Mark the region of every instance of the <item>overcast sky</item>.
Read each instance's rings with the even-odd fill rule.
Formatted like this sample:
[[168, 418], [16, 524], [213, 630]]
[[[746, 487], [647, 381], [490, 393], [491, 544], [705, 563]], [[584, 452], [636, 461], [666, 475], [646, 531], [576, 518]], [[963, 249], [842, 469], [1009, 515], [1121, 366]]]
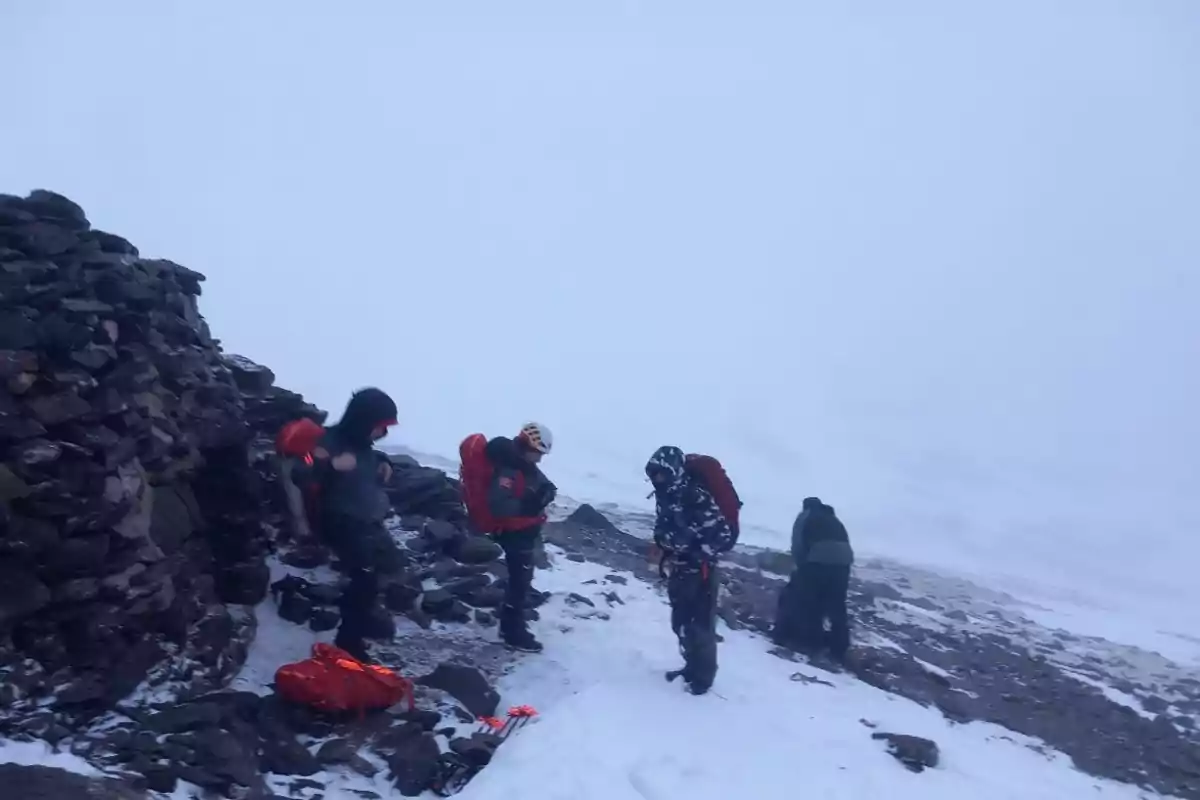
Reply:
[[1192, 0], [708, 2], [147, 2], [37, 0], [0, 6], [5, 85], [0, 115], [0, 192], [52, 187], [83, 203], [95, 223], [208, 275], [202, 309], [226, 347], [272, 366], [282, 382], [338, 413], [350, 389], [376, 383], [399, 400], [402, 443], [450, 456], [467, 432], [510, 433], [528, 417], [550, 425], [559, 444], [546, 469], [577, 497], [630, 501], [644, 495], [642, 464], [664, 442], [713, 453], [725, 461], [745, 498], [747, 523], [784, 532], [804, 495], [819, 494], [841, 510], [861, 548], [964, 569], [1001, 569], [1035, 578], [1066, 570], [1093, 585], [1184, 589], [1194, 581], [1200, 470], [1200, 6]]

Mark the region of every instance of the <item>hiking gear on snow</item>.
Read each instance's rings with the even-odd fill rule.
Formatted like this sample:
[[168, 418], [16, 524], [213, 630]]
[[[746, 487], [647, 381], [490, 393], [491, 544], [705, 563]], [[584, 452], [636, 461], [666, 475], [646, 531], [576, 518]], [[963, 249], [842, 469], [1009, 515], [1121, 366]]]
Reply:
[[323, 712], [367, 711], [387, 708], [407, 699], [410, 711], [415, 707], [414, 684], [386, 667], [365, 664], [348, 653], [332, 645], [316, 643], [309, 659], [280, 667], [275, 676], [275, 690], [287, 701], [309, 706]]
[[716, 609], [719, 580], [715, 567], [684, 563], [676, 565], [668, 579], [668, 596], [671, 608], [671, 625], [678, 638], [685, 665], [678, 675], [684, 677], [694, 693], [706, 692], [713, 682], [717, 672]]
[[727, 520], [707, 488], [686, 470], [684, 452], [677, 447], [663, 446], [655, 452], [646, 465], [646, 473], [655, 484], [656, 518], [654, 533], [654, 543], [668, 553], [673, 561], [711, 561], [732, 547], [735, 537]]
[[448, 797], [458, 793], [494, 756], [496, 749], [516, 731], [528, 724], [531, 719], [537, 716], [537, 711], [530, 706], [518, 706], [509, 709], [506, 720], [502, 722], [495, 717], [481, 717], [478, 721], [479, 725], [471, 739], [487, 734], [489, 746], [472, 751], [465, 755], [453, 752], [443, 753], [439, 759], [439, 773], [430, 788], [437, 796]]
[[797, 566], [807, 563], [815, 563], [850, 567], [854, 562], [854, 554], [846, 529], [831, 506], [824, 504], [819, 498], [811, 497], [804, 500], [803, 509], [794, 522], [792, 534], [792, 555]]
[[730, 528], [732, 535], [729, 546], [736, 544], [740, 532], [739, 525], [739, 512], [743, 504], [725, 469], [715, 457], [699, 454], [690, 454], [685, 457], [685, 469], [689, 475], [697, 479], [712, 496]]
[[[776, 620], [772, 635], [777, 644], [815, 656], [827, 651], [835, 661], [844, 661], [850, 645], [850, 636], [847, 606], [847, 594], [851, 568], [846, 566], [806, 562], [799, 565], [780, 594]], [[829, 630], [825, 630], [826, 619], [829, 623]]]
[[[463, 501], [472, 524], [479, 532], [491, 535], [538, 526], [545, 522], [544, 509], [552, 500], [556, 490], [534, 465], [520, 458], [513, 441], [499, 437], [489, 442], [482, 434], [476, 433], [465, 438], [460, 444], [460, 482]], [[536, 508], [532, 513], [524, 513], [524, 508]], [[532, 467], [533, 480], [527, 467]], [[539, 506], [543, 498], [547, 498], [544, 504]]]
[[553, 444], [553, 437], [551, 431], [546, 427], [536, 422], [530, 422], [523, 425], [518, 436], [518, 441], [543, 454], [550, 454]]

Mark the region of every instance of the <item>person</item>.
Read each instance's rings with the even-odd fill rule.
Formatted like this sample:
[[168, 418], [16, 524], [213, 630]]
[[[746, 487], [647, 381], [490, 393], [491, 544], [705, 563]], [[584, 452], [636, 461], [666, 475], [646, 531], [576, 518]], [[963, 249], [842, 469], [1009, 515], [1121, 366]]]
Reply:
[[647, 461], [645, 471], [653, 485], [656, 501], [655, 544], [664, 554], [662, 565], [667, 573], [671, 620], [685, 662], [683, 668], [666, 673], [669, 681], [682, 676], [687, 690], [700, 696], [710, 689], [717, 672], [716, 606], [719, 583], [717, 573], [719, 556], [734, 545], [734, 532], [710, 492], [685, 469], [685, 453], [678, 447], [662, 446]]
[[788, 583], [781, 593], [773, 636], [778, 644], [816, 657], [826, 652], [838, 663], [844, 663], [850, 646], [847, 594], [854, 554], [846, 528], [836, 515], [835, 509], [814, 496], [804, 499], [802, 509], [793, 526], [792, 551], [795, 567]]
[[349, 583], [340, 600], [341, 620], [334, 644], [362, 661], [369, 661], [365, 640], [379, 629], [376, 611], [379, 589], [376, 568], [377, 549], [387, 535], [383, 522], [392, 509], [384, 487], [391, 476], [391, 465], [385, 454], [374, 449], [374, 443], [387, 436], [388, 428], [397, 424], [397, 408], [393, 399], [380, 389], [371, 387], [359, 390], [352, 395], [340, 420], [326, 429], [312, 452], [312, 465], [307, 476], [319, 489], [319, 500], [316, 511], [318, 535], [338, 557], [349, 576]]
[[532, 590], [535, 549], [547, 509], [557, 495], [557, 488], [538, 467], [542, 458], [551, 452], [553, 441], [551, 431], [542, 424], [531, 422], [523, 426], [515, 439], [496, 437], [487, 442], [486, 455], [493, 468], [487, 501], [490, 512], [502, 525], [496, 537], [504, 552], [508, 571], [508, 581], [499, 616], [501, 638], [509, 648], [529, 652], [540, 652], [544, 647], [528, 629], [526, 610]]

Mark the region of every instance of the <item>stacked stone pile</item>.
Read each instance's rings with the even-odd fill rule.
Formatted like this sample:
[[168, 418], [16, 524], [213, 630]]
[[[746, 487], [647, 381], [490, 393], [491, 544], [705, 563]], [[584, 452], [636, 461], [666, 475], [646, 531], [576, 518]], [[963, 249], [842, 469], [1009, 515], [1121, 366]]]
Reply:
[[[36, 700], [40, 684], [28, 674], [46, 674], [45, 684], [69, 684], [57, 701], [63, 705], [104, 706], [130, 691], [167, 652], [204, 641], [227, 657], [236, 627], [221, 602], [255, 603], [266, 594], [266, 538], [259, 513], [263, 500], [246, 452], [250, 434], [241, 390], [197, 308], [203, 275], [169, 261], [143, 258], [127, 239], [92, 228], [82, 209], [66, 197], [37, 190], [25, 198], [0, 194], [0, 668], [25, 676], [13, 682], [0, 677], [0, 704]], [[230, 660], [209, 652], [203, 660], [229, 665]]]

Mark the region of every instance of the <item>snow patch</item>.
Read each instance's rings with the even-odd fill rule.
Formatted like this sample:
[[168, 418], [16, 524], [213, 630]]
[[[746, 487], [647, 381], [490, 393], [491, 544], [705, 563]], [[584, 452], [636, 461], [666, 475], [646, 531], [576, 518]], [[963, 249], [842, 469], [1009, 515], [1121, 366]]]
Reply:
[[70, 753], [57, 751], [44, 741], [23, 742], [0, 739], [0, 763], [8, 763], [29, 766], [43, 766], [57, 768], [87, 776], [100, 776], [101, 772], [80, 757]]

